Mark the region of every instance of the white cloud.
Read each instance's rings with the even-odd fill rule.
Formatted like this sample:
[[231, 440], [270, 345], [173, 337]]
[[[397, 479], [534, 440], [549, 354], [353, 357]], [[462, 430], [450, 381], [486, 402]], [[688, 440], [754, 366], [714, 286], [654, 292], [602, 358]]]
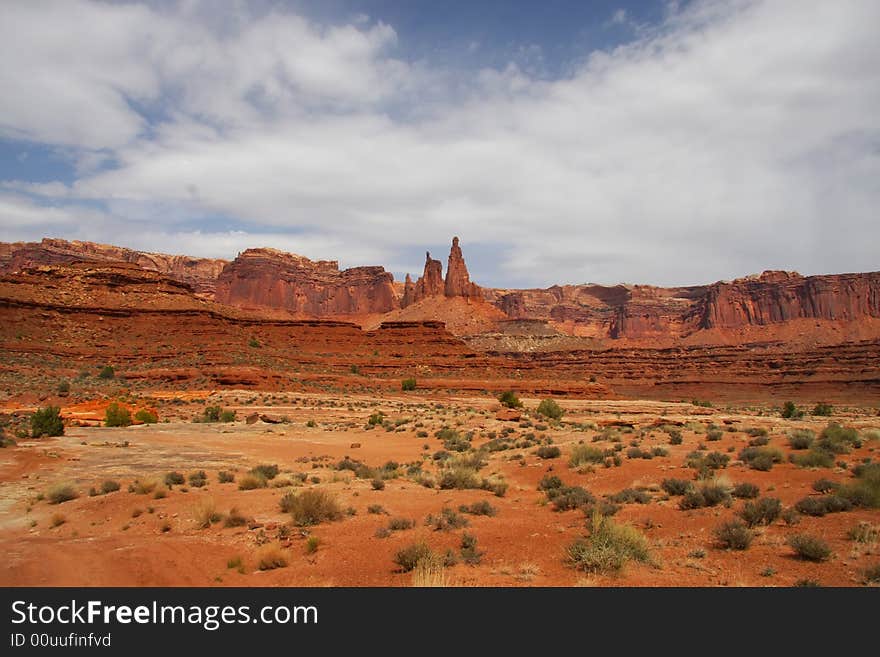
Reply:
[[[811, 273], [876, 269], [877, 208], [880, 203], [880, 46], [873, 27], [880, 23], [880, 4], [870, 1], [810, 2], [703, 1], [668, 9], [666, 22], [614, 51], [595, 53], [569, 77], [550, 82], [514, 65], [458, 75], [396, 58], [394, 27], [361, 19], [349, 25], [321, 26], [281, 11], [217, 23], [199, 19], [199, 4], [170, 10], [80, 2], [6, 4], [0, 10], [0, 81], [11, 93], [0, 98], [0, 133], [73, 148], [81, 163], [79, 178], [70, 188], [3, 185], [60, 203], [81, 199], [106, 203], [115, 235], [129, 235], [146, 221], [155, 227], [146, 242], [171, 240], [196, 254], [230, 256], [255, 241], [318, 258], [338, 258], [345, 264], [389, 264], [410, 249], [419, 265], [424, 247], [460, 234], [464, 244], [492, 245], [503, 257], [493, 283], [607, 282], [698, 283], [778, 267]], [[180, 228], [190, 216], [227, 216], [248, 227], [242, 231]], [[100, 167], [101, 158], [111, 158], [114, 168]]]

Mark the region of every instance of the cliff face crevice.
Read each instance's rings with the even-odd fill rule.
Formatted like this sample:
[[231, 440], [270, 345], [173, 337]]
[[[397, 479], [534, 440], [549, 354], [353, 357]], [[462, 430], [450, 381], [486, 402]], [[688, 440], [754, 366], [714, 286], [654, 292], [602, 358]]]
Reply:
[[337, 261], [313, 261], [301, 256], [266, 248], [246, 250], [224, 268], [217, 280], [215, 298], [216, 302], [239, 306], [263, 306], [287, 310], [292, 313], [319, 317], [382, 313], [389, 312], [399, 306], [393, 285], [393, 276], [382, 267], [359, 267], [339, 271]]

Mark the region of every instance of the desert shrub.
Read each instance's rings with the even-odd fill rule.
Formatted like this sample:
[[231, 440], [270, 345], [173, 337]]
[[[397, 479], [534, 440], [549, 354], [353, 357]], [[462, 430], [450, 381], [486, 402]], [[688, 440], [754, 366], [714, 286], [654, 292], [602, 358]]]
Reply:
[[809, 449], [813, 443], [816, 435], [811, 430], [805, 429], [799, 429], [789, 433], [789, 444], [792, 449], [799, 450]]
[[560, 488], [564, 485], [561, 479], [555, 475], [544, 475], [540, 481], [538, 486], [538, 490], [547, 491]]
[[707, 441], [718, 441], [722, 439], [723, 433], [720, 429], [711, 429], [707, 431], [706, 438]]
[[261, 547], [257, 554], [257, 567], [262, 571], [286, 567], [288, 563], [285, 553], [279, 545], [271, 544]]
[[44, 436], [52, 437], [64, 435], [64, 427], [63, 422], [60, 416], [60, 407], [49, 406], [45, 408], [40, 408], [34, 412], [30, 419], [31, 431], [32, 437], [37, 438]]
[[627, 504], [631, 503], [646, 504], [650, 503], [651, 499], [650, 494], [643, 490], [639, 490], [632, 488], [626, 488], [612, 495], [608, 496], [608, 500], [615, 504]]
[[367, 507], [368, 514], [373, 514], [378, 515], [387, 513], [383, 506], [380, 504], [372, 504]]
[[789, 461], [801, 468], [828, 467], [834, 466], [834, 455], [827, 452], [814, 446], [814, 447], [803, 453], [793, 454], [789, 455]]
[[819, 517], [823, 516], [829, 513], [847, 511], [852, 508], [852, 503], [847, 499], [838, 495], [825, 495], [821, 496], [812, 496], [801, 499], [796, 503], [794, 508], [801, 514]]
[[539, 458], [544, 459], [549, 459], [558, 458], [561, 454], [560, 448], [554, 445], [552, 446], [542, 446], [537, 449], [536, 454]]
[[840, 484], [834, 481], [825, 478], [821, 478], [813, 482], [812, 487], [815, 491], [822, 493], [828, 493], [839, 489]]
[[712, 507], [729, 501], [730, 497], [730, 493], [727, 486], [717, 481], [705, 481], [698, 486], [686, 492], [683, 496], [679, 503], [679, 509], [686, 510], [707, 507]]
[[764, 428], [756, 428], [748, 428], [744, 429], [744, 432], [751, 437], [764, 436], [768, 436], [768, 431]]
[[219, 483], [233, 483], [235, 480], [235, 476], [233, 473], [226, 471], [218, 471], [218, 479]]
[[813, 408], [812, 415], [815, 416], [831, 416], [833, 412], [833, 407], [829, 404], [824, 402], [820, 402]]
[[683, 495], [693, 488], [693, 484], [691, 481], [672, 478], [666, 478], [661, 483], [661, 487], [668, 495], [675, 496]]
[[840, 454], [847, 453], [851, 447], [860, 447], [861, 443], [856, 430], [852, 428], [845, 428], [836, 423], [832, 422], [827, 425], [820, 434], [817, 444], [817, 448], [832, 454]]
[[750, 528], [760, 525], [770, 525], [778, 518], [782, 512], [782, 508], [781, 501], [776, 498], [762, 498], [755, 500], [748, 500], [741, 511], [740, 516]]
[[229, 512], [224, 521], [224, 527], [237, 527], [246, 525], [248, 521], [246, 517], [235, 507], [232, 507]]
[[62, 484], [54, 486], [48, 490], [45, 496], [49, 504], [58, 504], [78, 498], [78, 494], [72, 485], [66, 484]]
[[400, 517], [396, 517], [389, 520], [388, 525], [388, 529], [391, 531], [401, 531], [410, 529], [415, 526], [415, 522], [411, 519]]
[[100, 490], [102, 494], [107, 494], [113, 492], [119, 491], [121, 487], [118, 481], [108, 479], [102, 482]]
[[221, 410], [219, 418], [219, 422], [226, 423], [234, 422], [236, 419], [236, 412], [233, 410]]
[[782, 417], [788, 419], [800, 419], [803, 415], [803, 411], [799, 410], [795, 404], [791, 401], [787, 401], [784, 405], [781, 414]]
[[725, 549], [744, 550], [750, 546], [754, 536], [751, 530], [742, 522], [738, 520], [732, 520], [719, 525], [714, 531], [715, 537], [719, 545]]
[[397, 552], [395, 556], [394, 561], [400, 568], [404, 572], [411, 572], [420, 562], [430, 560], [434, 555], [429, 546], [423, 542], [418, 542], [405, 547]]
[[62, 380], [58, 385], [56, 389], [57, 393], [62, 396], [68, 394], [70, 390], [70, 383], [66, 380]]
[[166, 474], [164, 478], [164, 482], [166, 486], [170, 487], [174, 485], [180, 485], [184, 484], [185, 480], [184, 475], [178, 472], [174, 471]]
[[759, 436], [750, 440], [748, 444], [752, 447], [757, 447], [766, 446], [770, 441], [769, 437], [765, 436]]
[[266, 464], [261, 464], [251, 469], [250, 474], [260, 477], [266, 480], [272, 480], [279, 474], [279, 467], [275, 464], [270, 465]]
[[578, 444], [573, 448], [569, 461], [569, 467], [576, 468], [584, 464], [597, 464], [602, 462], [606, 456], [602, 449], [588, 445]]
[[238, 485], [239, 490], [250, 490], [267, 487], [267, 480], [260, 476], [252, 474], [247, 474], [239, 478]]
[[556, 420], [560, 420], [562, 418], [564, 411], [554, 399], [544, 399], [539, 404], [536, 411], [538, 414], [544, 417]]
[[790, 536], [787, 540], [788, 545], [793, 548], [797, 556], [803, 559], [816, 562], [826, 561], [831, 555], [831, 550], [828, 544], [820, 538], [802, 534]]
[[327, 491], [313, 490], [305, 490], [296, 495], [288, 504], [288, 511], [292, 517], [294, 525], [302, 527], [316, 525], [322, 522], [339, 520], [343, 515], [343, 510], [336, 497]]
[[53, 529], [62, 525], [66, 522], [66, 517], [60, 513], [56, 513], [51, 516], [50, 521], [50, 525]]
[[746, 482], [735, 485], [732, 491], [732, 496], [742, 499], [747, 499], [756, 498], [759, 494], [759, 489], [757, 485]]
[[460, 550], [460, 554], [462, 562], [469, 565], [477, 565], [479, 564], [484, 553], [477, 548], [477, 538], [471, 534], [465, 532], [462, 536]]
[[871, 463], [857, 466], [853, 471], [857, 478], [854, 482], [841, 485], [836, 494], [849, 501], [852, 505], [861, 507], [874, 508], [880, 507], [880, 463]]
[[439, 487], [442, 489], [476, 489], [481, 487], [481, 481], [475, 469], [466, 467], [457, 467], [444, 469], [440, 476]]
[[412, 391], [416, 389], [417, 383], [415, 378], [407, 378], [402, 381], [401, 386], [402, 391]]
[[154, 492], [154, 491], [160, 483], [155, 479], [149, 478], [151, 479], [140, 479], [136, 480], [129, 485], [128, 490], [131, 493], [142, 495], [147, 495]]
[[444, 507], [438, 515], [429, 514], [424, 523], [436, 531], [445, 531], [462, 528], [468, 526], [469, 522], [467, 518], [448, 507]]
[[150, 411], [146, 409], [139, 409], [135, 414], [134, 418], [139, 422], [146, 424], [158, 423], [158, 416]]
[[462, 513], [466, 513], [474, 515], [488, 516], [492, 516], [496, 515], [497, 511], [488, 501], [481, 501], [475, 502], [469, 505], [460, 505], [458, 510]]
[[519, 399], [517, 395], [512, 391], [505, 391], [498, 398], [500, 403], [504, 406], [510, 408], [515, 408], [522, 407], [522, 403]]
[[609, 517], [594, 512], [589, 524], [590, 532], [588, 537], [575, 541], [566, 548], [566, 561], [576, 569], [592, 572], [620, 571], [628, 561], [649, 563], [651, 558], [647, 540], [638, 530], [629, 525], [617, 523]]
[[197, 526], [202, 529], [210, 528], [211, 524], [221, 521], [222, 517], [216, 510], [216, 506], [214, 500], [209, 498], [199, 500], [192, 510], [192, 514]]
[[595, 502], [594, 496], [587, 490], [579, 486], [568, 486], [564, 486], [546, 491], [548, 499], [552, 502], [554, 510], [559, 511], [563, 511], [580, 508]]
[[125, 407], [120, 405], [116, 402], [112, 402], [107, 408], [105, 412], [105, 426], [110, 427], [126, 427], [131, 425], [132, 421], [130, 411]]
[[115, 369], [109, 365], [104, 365], [100, 370], [97, 376], [101, 379], [108, 380], [115, 378]]
[[863, 581], [867, 584], [876, 584], [880, 583], [880, 564], [877, 564], [866, 568], [863, 572]]
[[849, 539], [859, 543], [873, 543], [880, 540], [880, 527], [865, 521], [861, 521], [849, 530], [847, 535]]
[[459, 432], [449, 427], [445, 427], [436, 432], [435, 436], [442, 441], [445, 450], [460, 452], [468, 451], [471, 447], [470, 442], [466, 436], [462, 436]]
[[207, 483], [207, 476], [204, 470], [201, 470], [190, 473], [189, 478], [188, 476], [189, 485], [195, 488], [199, 488], [204, 487]]
[[222, 410], [220, 406], [206, 406], [203, 411], [202, 421], [208, 423], [219, 422]]

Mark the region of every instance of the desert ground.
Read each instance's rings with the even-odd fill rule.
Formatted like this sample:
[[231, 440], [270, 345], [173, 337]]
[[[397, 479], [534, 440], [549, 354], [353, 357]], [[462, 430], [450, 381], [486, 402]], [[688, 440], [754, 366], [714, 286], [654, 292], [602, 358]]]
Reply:
[[[4, 554], [0, 585], [183, 586], [781, 586], [803, 585], [858, 586], [871, 583], [880, 560], [880, 511], [859, 505], [814, 516], [815, 501], [835, 497], [835, 486], [855, 486], [859, 465], [878, 458], [880, 422], [876, 408], [835, 406], [832, 415], [784, 419], [773, 406], [650, 401], [556, 399], [564, 414], [557, 421], [535, 412], [541, 398], [525, 396], [509, 420], [494, 394], [454, 395], [428, 390], [378, 394], [171, 390], [140, 390], [125, 406], [154, 410], [159, 422], [125, 427], [82, 426], [102, 421], [108, 400], [75, 403], [56, 398], [69, 422], [63, 437], [21, 438], [0, 453], [0, 547]], [[641, 534], [648, 554], [609, 566], [603, 562], [572, 562], [570, 545], [586, 538], [602, 515]], [[747, 549], [733, 549], [718, 538], [717, 527], [742, 516], [746, 505], [764, 497], [780, 500], [773, 513], [752, 518]], [[799, 467], [789, 457], [813, 453], [830, 421], [852, 429], [857, 438], [842, 445], [827, 466]], [[324, 491], [337, 512], [328, 519], [309, 520], [282, 510], [282, 503], [310, 491]], [[720, 493], [713, 506], [691, 507], [668, 480], [681, 480], [689, 490], [708, 484]], [[418, 544], [427, 545], [435, 567], [411, 570], [401, 564], [397, 553]], [[789, 542], [794, 535], [819, 538], [831, 551], [815, 560], [798, 555]], [[209, 405], [236, 412], [234, 422], [201, 422]], [[794, 449], [792, 435], [814, 436], [812, 449]], [[568, 487], [568, 497], [544, 489], [552, 476]], [[25, 417], [30, 410], [6, 401], [8, 417]]]

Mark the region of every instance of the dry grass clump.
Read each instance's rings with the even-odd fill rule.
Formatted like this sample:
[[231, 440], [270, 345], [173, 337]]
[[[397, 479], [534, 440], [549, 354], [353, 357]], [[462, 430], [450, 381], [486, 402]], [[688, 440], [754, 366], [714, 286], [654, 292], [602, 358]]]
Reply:
[[257, 553], [257, 568], [262, 571], [286, 567], [288, 563], [284, 550], [277, 544], [268, 544], [261, 547]]
[[310, 526], [319, 524], [325, 521], [337, 521], [343, 516], [343, 510], [336, 496], [329, 492], [320, 490], [306, 490], [296, 494], [291, 492], [284, 495], [280, 502], [281, 510], [291, 514], [293, 522], [296, 526]]
[[211, 524], [218, 522], [222, 519], [222, 515], [216, 511], [216, 504], [213, 498], [205, 498], [198, 501], [192, 510], [192, 515], [198, 527], [202, 529], [210, 528]]
[[566, 548], [566, 557], [569, 564], [578, 569], [590, 572], [619, 572], [628, 561], [651, 563], [651, 556], [646, 537], [631, 525], [621, 524], [594, 511], [590, 521], [590, 535], [586, 538], [577, 540]]

